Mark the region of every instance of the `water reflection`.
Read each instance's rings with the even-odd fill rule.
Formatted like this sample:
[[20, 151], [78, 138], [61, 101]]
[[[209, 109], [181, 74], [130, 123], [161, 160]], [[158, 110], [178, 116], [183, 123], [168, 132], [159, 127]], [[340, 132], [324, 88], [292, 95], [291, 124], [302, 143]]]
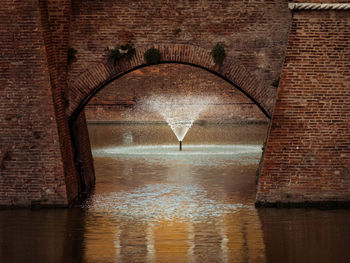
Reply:
[[68, 262], [83, 262], [83, 254], [81, 253], [84, 249], [83, 245], [84, 243], [83, 234], [85, 230], [85, 219], [84, 212], [79, 209], [73, 209], [69, 210], [61, 209], [56, 210], [12, 210], [0, 211], [0, 262], [51, 262], [55, 263]]
[[[265, 262], [265, 250], [261, 228], [254, 206], [254, 187], [256, 169], [261, 153], [261, 145], [254, 144], [248, 145], [197, 144], [189, 138], [183, 152], [179, 152], [177, 146], [168, 144], [171, 140], [164, 138], [157, 132], [163, 145], [118, 145], [117, 143], [107, 146], [96, 138], [100, 143], [95, 144], [94, 153], [96, 173], [99, 175], [95, 193], [84, 205], [88, 215], [94, 216], [94, 221], [101, 220], [98, 224], [112, 227], [105, 231], [110, 236], [109, 253], [112, 258], [127, 262]], [[103, 260], [103, 257], [97, 258], [101, 240], [93, 238], [95, 229], [88, 227], [85, 236], [86, 248], [85, 257], [90, 262]], [[140, 138], [135, 127], [131, 127], [134, 141], [147, 141]], [[201, 135], [206, 138], [212, 134], [201, 131]], [[107, 133], [118, 133], [108, 126]], [[127, 132], [127, 126], [123, 126], [123, 135]], [[90, 228], [93, 233], [89, 234]]]
[[345, 263], [350, 261], [349, 247], [350, 241], [350, 210], [329, 210], [307, 209], [259, 209], [258, 214], [262, 225], [266, 247], [266, 257], [268, 262], [284, 262], [288, 263], [297, 262], [340, 262]]
[[[155, 149], [146, 145], [135, 150], [140, 141], [146, 142], [144, 135], [153, 136], [155, 132], [148, 132], [134, 126], [90, 126], [91, 138], [94, 147], [97, 184], [94, 193], [86, 200], [72, 209], [30, 210], [0, 210], [0, 262], [170, 262], [341, 262], [350, 262], [350, 258], [347, 247], [350, 242], [350, 210], [331, 211], [295, 209], [255, 209], [253, 204], [255, 196], [255, 174], [261, 151], [259, 141], [262, 143], [264, 135], [260, 126], [248, 126], [245, 132], [238, 132], [232, 125], [233, 132], [222, 139], [226, 145], [242, 145], [238, 147], [223, 146], [217, 140], [214, 147], [199, 147], [198, 137], [192, 140], [190, 132], [186, 137], [188, 154], [181, 155], [167, 147], [161, 150], [162, 154], [154, 154]], [[214, 138], [219, 132], [222, 136], [230, 132], [227, 124], [223, 129], [214, 133], [215, 129], [210, 128], [206, 131], [199, 125], [199, 134], [204, 138]], [[172, 143], [163, 132], [157, 133], [164, 146]], [[245, 152], [242, 144], [251, 139]], [[218, 155], [209, 153], [211, 151], [226, 153]], [[254, 132], [261, 134], [252, 140]], [[189, 132], [196, 131], [196, 125]], [[241, 140], [232, 138], [239, 135]], [[146, 154], [141, 150], [150, 151]]]
[[[102, 232], [97, 233], [92, 229], [87, 229], [85, 236], [86, 247], [85, 250], [85, 260], [88, 262], [109, 262], [107, 258], [123, 262], [265, 262], [265, 250], [264, 243], [262, 239], [261, 227], [255, 220], [257, 216], [255, 212], [247, 210], [234, 214], [225, 215], [222, 219], [214, 221], [202, 222], [191, 222], [172, 220], [165, 220], [142, 222], [130, 220], [126, 222], [115, 222], [112, 217], [108, 220], [104, 217], [98, 217], [93, 219], [98, 228], [102, 226], [107, 228]], [[104, 237], [102, 240], [98, 238], [96, 240], [96, 235]]]

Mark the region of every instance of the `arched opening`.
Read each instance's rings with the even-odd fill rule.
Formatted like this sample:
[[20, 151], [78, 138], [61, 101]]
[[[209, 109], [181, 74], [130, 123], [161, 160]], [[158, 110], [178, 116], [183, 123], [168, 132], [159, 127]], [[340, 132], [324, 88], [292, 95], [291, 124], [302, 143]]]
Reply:
[[[143, 55], [149, 46], [143, 46], [136, 48], [136, 54], [130, 59], [121, 59], [115, 66], [109, 62], [96, 63], [87, 67], [84, 71], [79, 74], [75, 74], [69, 86], [69, 92], [67, 95], [67, 106], [66, 113], [69, 117], [72, 142], [74, 150], [74, 157], [77, 173], [81, 179], [79, 188], [84, 189], [84, 185], [88, 188], [94, 184], [93, 163], [88, 136], [84, 136], [85, 139], [79, 138], [83, 134], [87, 134], [86, 123], [85, 117], [82, 111], [91, 98], [107, 85], [112, 82], [136, 70], [146, 67]], [[180, 44], [160, 44], [153, 46], [161, 52], [162, 56], [161, 64], [171, 64], [173, 63], [192, 66], [198, 68], [203, 69], [218, 76], [233, 87], [241, 92], [260, 108], [260, 109], [267, 117], [271, 116], [276, 90], [275, 88], [265, 84], [255, 76], [249, 73], [245, 67], [236, 59], [232, 57], [227, 57], [221, 66], [215, 64], [211, 55], [211, 51], [195, 46]], [[76, 187], [74, 183], [70, 186], [70, 178], [66, 178], [67, 182], [67, 188], [72, 187], [74, 193]], [[82, 170], [79, 164], [81, 160], [84, 160]]]
[[[247, 90], [243, 88], [233, 80], [224, 76], [217, 71], [195, 64], [185, 62], [169, 61], [163, 61], [158, 64], [178, 64], [187, 65], [193, 67], [199, 68], [204, 70], [215, 75], [230, 84], [232, 88], [236, 89], [242, 93], [254, 103], [269, 120], [270, 118], [270, 114], [268, 109], [252, 95]], [[85, 107], [94, 96], [104, 88], [111, 83], [128, 74], [148, 66], [150, 66], [146, 64], [134, 67], [124, 72], [115, 75], [99, 84], [98, 86], [92, 89], [83, 97], [78, 105], [74, 109], [71, 114], [70, 119], [74, 121], [78, 116], [79, 114]]]
[[[105, 80], [97, 80], [98, 85], [92, 86], [85, 91], [85, 95], [78, 97], [74, 97], [79, 103], [74, 107], [70, 107], [71, 116], [70, 119], [71, 134], [74, 150], [74, 157], [76, 169], [78, 176], [79, 192], [85, 192], [95, 184], [94, 175], [93, 159], [91, 155], [90, 144], [86, 127], [85, 113], [82, 111], [92, 98], [107, 86], [117, 82], [125, 77], [149, 68], [149, 65], [142, 64], [134, 67], [126, 66], [127, 70], [117, 70], [118, 74], [113, 73]], [[247, 121], [237, 116], [243, 117], [247, 115], [246, 109], [242, 110], [242, 105], [249, 105], [250, 109], [253, 105], [260, 110], [254, 111], [261, 113], [257, 120], [252, 121], [264, 122], [269, 119], [269, 115], [265, 108], [253, 96], [248, 93], [247, 89], [244, 89], [237, 85], [242, 79], [242, 77], [247, 77], [248, 73], [238, 69], [234, 72], [240, 72], [240, 74], [236, 73], [236, 78], [226, 77], [218, 73], [220, 71], [199, 65], [186, 62], [164, 61], [156, 66], [150, 66], [150, 68], [161, 67], [177, 67], [192, 68], [200, 72], [206, 72], [205, 74], [210, 75], [221, 81], [221, 85], [226, 85], [226, 90], [230, 93], [235, 92], [236, 97], [240, 95], [241, 102], [236, 103], [235, 109], [231, 109], [231, 116], [234, 111], [236, 115], [236, 122]], [[222, 103], [231, 104], [223, 101], [223, 98], [233, 96], [226, 94], [221, 94], [221, 90], [211, 90], [211, 96], [219, 96], [215, 101], [210, 104], [216, 104], [216, 112], [220, 112], [217, 107]], [[130, 93], [128, 102], [124, 97], [123, 107], [133, 107], [136, 102], [134, 96], [130, 100]], [[222, 116], [216, 116], [216, 120], [222, 122]], [[164, 121], [164, 115], [162, 118], [156, 121]], [[203, 77], [199, 76], [193, 79], [200, 79]], [[184, 93], [183, 96], [188, 97], [189, 94]], [[90, 77], [84, 83], [89, 83]], [[101, 76], [101, 74], [95, 74], [95, 76]], [[192, 89], [195, 83], [191, 83]], [[85, 74], [80, 79], [87, 76]], [[166, 96], [171, 96], [174, 94], [169, 94]], [[241, 110], [237, 113], [237, 108]], [[236, 106], [241, 103], [240, 107]], [[203, 93], [209, 93], [207, 91]]]
[[[69, 112], [71, 112], [70, 122], [71, 134], [74, 149], [74, 156], [76, 168], [79, 179], [79, 192], [84, 192], [94, 184], [93, 163], [90, 148], [90, 144], [87, 133], [85, 115], [81, 113], [82, 111], [92, 98], [107, 86], [123, 77], [146, 68], [149, 66], [144, 64], [132, 67], [127, 62], [123, 69], [117, 69], [117, 72], [122, 72], [109, 74], [109, 78], [105, 79], [97, 79], [102, 76], [96, 71], [94, 75], [98, 81], [94, 81], [99, 85], [90, 85], [90, 88], [86, 89], [82, 96], [76, 96], [72, 99], [74, 107], [70, 107]], [[254, 98], [258, 98], [262, 102], [261, 97], [254, 96], [250, 94], [248, 88], [252, 85], [254, 78], [241, 68], [236, 69], [229, 72], [234, 72], [233, 77], [229, 73], [225, 73], [226, 77], [218, 72], [226, 72], [222, 68], [210, 69], [212, 68], [186, 62], [164, 61], [158, 66], [175, 65], [197, 69], [198, 71], [202, 71], [209, 75], [212, 75], [221, 80], [227, 86], [226, 90], [233, 91], [237, 93], [242, 93], [240, 96], [245, 98], [244, 104], [250, 104], [250, 108], [254, 104], [265, 117], [260, 116], [261, 119], [267, 120], [269, 117], [265, 103], [260, 103]], [[82, 79], [82, 81], [87, 87], [90, 83], [92, 77], [85, 73], [77, 82]], [[235, 83], [243, 82], [241, 81], [249, 76], [248, 84], [244, 83], [244, 89]], [[240, 115], [245, 116], [246, 114], [241, 109]], [[255, 87], [257, 91], [260, 86], [261, 88], [261, 83]], [[77, 90], [81, 90], [78, 85], [75, 85]], [[219, 93], [218, 91], [214, 91], [214, 95]], [[74, 90], [74, 84], [72, 89]], [[222, 100], [222, 96], [219, 100]]]
[[[251, 231], [244, 226], [246, 220], [250, 221], [255, 219], [234, 215], [239, 209], [245, 213], [242, 193], [250, 193], [250, 206], [254, 201], [254, 178], [266, 126], [258, 123], [267, 122], [268, 119], [253, 102], [228, 82], [200, 68], [182, 64], [162, 64], [140, 68], [120, 77], [98, 91], [85, 107], [85, 114], [90, 122], [89, 132], [94, 154], [97, 179], [96, 198], [88, 199], [87, 204], [94, 211], [116, 214], [120, 223], [117, 228], [110, 229], [112, 241], [115, 236], [120, 244], [117, 250], [121, 256], [126, 249], [122, 242], [137, 240], [145, 245], [145, 251], [140, 251], [140, 256], [167, 260], [163, 252], [169, 250], [178, 250], [173, 256], [196, 258], [198, 253], [203, 255], [208, 248], [205, 240], [195, 240], [194, 236], [202, 234], [213, 235], [213, 240], [228, 240], [214, 243], [217, 255], [223, 258], [230, 258], [230, 252], [236, 251], [233, 240], [244, 233], [238, 241], [245, 245], [254, 259], [253, 244], [246, 244], [246, 235], [255, 235], [261, 239], [261, 234], [258, 229]], [[220, 99], [211, 104], [208, 110], [202, 114], [190, 129], [184, 140], [184, 150], [179, 154], [175, 136], [160, 114], [145, 108], [145, 102], [155, 94], [169, 96], [204, 96], [219, 95]], [[163, 232], [174, 232], [170, 244], [165, 247], [161, 245], [164, 239]], [[92, 239], [86, 241], [89, 253], [95, 254], [96, 243]], [[132, 229], [123, 220], [127, 216], [138, 231], [137, 237]], [[233, 148], [250, 140], [250, 145], [241, 149]], [[222, 221], [222, 226], [212, 226], [209, 220]], [[251, 129], [240, 128], [244, 122], [251, 122]], [[198, 244], [193, 253], [187, 243], [191, 242]], [[101, 222], [107, 226], [112, 217], [104, 217]], [[237, 222], [237, 229], [227, 228], [233, 220]], [[253, 118], [245, 119], [241, 115], [245, 113]], [[241, 171], [249, 169], [248, 177]], [[154, 224], [152, 220], [161, 220], [160, 224]], [[228, 115], [236, 109], [236, 114]], [[252, 139], [258, 133], [258, 138]], [[243, 140], [237, 138], [244, 136]]]
[[[153, 46], [162, 53], [162, 59], [160, 63], [172, 63], [185, 64], [204, 69], [218, 76], [228, 82], [247, 96], [262, 110], [267, 117], [270, 117], [274, 104], [276, 89], [265, 83], [254, 75], [250, 74], [248, 70], [236, 59], [232, 57], [226, 57], [222, 65], [216, 65], [212, 58], [210, 50], [203, 49], [196, 46], [177, 44], [175, 45], [167, 44]], [[86, 68], [80, 75], [76, 75], [70, 84], [68, 99], [69, 106], [66, 112], [70, 119], [74, 121], [77, 117], [79, 113], [89, 101], [98, 91], [111, 82], [133, 71], [147, 66], [144, 60], [144, 53], [150, 47], [138, 47], [134, 56], [130, 59], [122, 59], [115, 66], [109, 62], [96, 63]]]

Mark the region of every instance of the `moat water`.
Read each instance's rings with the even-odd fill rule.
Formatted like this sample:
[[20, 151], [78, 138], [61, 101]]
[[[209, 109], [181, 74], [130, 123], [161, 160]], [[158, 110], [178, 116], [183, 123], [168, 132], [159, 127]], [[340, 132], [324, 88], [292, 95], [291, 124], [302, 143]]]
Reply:
[[84, 201], [70, 209], [8, 210], [0, 211], [0, 262], [278, 262], [350, 262], [350, 210], [286, 209], [255, 209], [254, 204], [256, 188], [256, 172], [260, 159], [267, 126], [259, 124], [241, 125], [224, 124], [220, 125], [196, 124], [190, 129], [183, 142], [183, 151], [179, 152], [176, 137], [166, 124], [139, 125], [121, 124], [89, 124], [89, 132], [93, 150], [97, 182], [94, 192]]

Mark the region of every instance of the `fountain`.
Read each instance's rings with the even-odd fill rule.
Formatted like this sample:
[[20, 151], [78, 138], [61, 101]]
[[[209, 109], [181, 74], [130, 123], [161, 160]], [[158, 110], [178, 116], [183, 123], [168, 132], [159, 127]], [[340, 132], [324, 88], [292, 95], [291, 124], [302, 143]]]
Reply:
[[177, 96], [168, 97], [158, 96], [153, 96], [147, 100], [146, 104], [149, 105], [152, 110], [157, 111], [161, 115], [171, 128], [177, 138], [179, 142], [179, 150], [182, 151], [182, 142], [188, 131], [192, 126], [202, 112], [206, 110], [210, 104], [216, 102], [216, 97], [191, 96], [187, 96], [183, 97]]

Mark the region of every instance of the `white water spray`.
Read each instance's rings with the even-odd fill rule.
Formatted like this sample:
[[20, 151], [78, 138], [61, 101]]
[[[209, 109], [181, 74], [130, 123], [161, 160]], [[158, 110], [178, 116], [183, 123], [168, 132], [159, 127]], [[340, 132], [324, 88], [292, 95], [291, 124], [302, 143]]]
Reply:
[[190, 129], [201, 113], [205, 111], [212, 104], [216, 102], [216, 98], [212, 97], [194, 96], [188, 96], [182, 97], [178, 96], [166, 97], [158, 96], [149, 98], [146, 103], [150, 106], [152, 110], [157, 111], [161, 115], [171, 128], [178, 140], [180, 144], [180, 150], [182, 150], [182, 142], [189, 129]]

